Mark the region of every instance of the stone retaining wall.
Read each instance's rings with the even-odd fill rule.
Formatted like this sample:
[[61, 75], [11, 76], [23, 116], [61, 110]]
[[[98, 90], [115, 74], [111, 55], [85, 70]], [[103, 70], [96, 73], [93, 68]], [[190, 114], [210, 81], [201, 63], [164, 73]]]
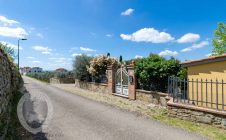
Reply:
[[18, 89], [23, 85], [23, 82], [17, 69], [13, 63], [3, 51], [3, 50], [0, 49], [0, 139], [4, 139], [4, 135], [6, 134], [7, 125], [10, 118], [11, 103], [10, 104], [11, 99], [13, 96], [13, 94], [16, 94]]
[[150, 103], [159, 104], [163, 106], [166, 106], [167, 105], [167, 101], [166, 96], [169, 94], [159, 92], [149, 91], [138, 89], [136, 89], [136, 99], [139, 100], [144, 101]]
[[209, 124], [212, 125], [226, 129], [226, 112], [222, 111], [219, 111], [211, 109], [194, 106], [190, 105], [186, 105], [175, 103], [174, 103], [171, 101], [170, 101], [166, 104], [168, 104], [168, 115], [171, 117], [175, 117], [179, 118], [183, 120], [188, 120], [193, 122]]
[[101, 83], [86, 82], [77, 80], [75, 80], [75, 86], [83, 89], [89, 90], [94, 92], [103, 93], [108, 93], [108, 88], [107, 84]]

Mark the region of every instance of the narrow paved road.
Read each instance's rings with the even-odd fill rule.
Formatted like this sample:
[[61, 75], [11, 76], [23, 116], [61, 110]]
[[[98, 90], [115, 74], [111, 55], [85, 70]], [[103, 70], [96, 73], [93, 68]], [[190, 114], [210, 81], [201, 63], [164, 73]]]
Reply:
[[168, 126], [158, 122], [138, 116], [132, 113], [114, 108], [114, 107], [99, 103], [59, 89], [47, 84], [25, 77], [23, 77], [25, 82], [25, 86], [30, 94], [41, 93], [47, 95], [50, 99], [53, 106], [53, 113], [51, 121], [47, 129], [43, 130], [44, 134], [45, 132], [48, 139], [76, 140], [141, 140], [200, 140], [205, 138], [189, 132], [183, 130]]

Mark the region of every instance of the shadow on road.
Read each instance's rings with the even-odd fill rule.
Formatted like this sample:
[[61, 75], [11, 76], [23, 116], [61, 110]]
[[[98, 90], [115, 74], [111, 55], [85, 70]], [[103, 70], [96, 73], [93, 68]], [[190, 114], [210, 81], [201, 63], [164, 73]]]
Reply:
[[45, 124], [48, 112], [48, 106], [46, 102], [42, 100], [43, 99], [39, 96], [36, 96], [35, 93], [37, 92], [30, 93], [25, 89], [23, 93], [24, 93], [24, 96], [21, 98], [24, 98], [18, 105], [22, 103], [21, 108], [18, 110], [21, 110], [20, 114], [18, 114], [18, 116], [23, 127], [32, 133], [33, 134], [31, 134], [34, 140], [47, 140], [46, 133], [43, 132], [43, 127]]

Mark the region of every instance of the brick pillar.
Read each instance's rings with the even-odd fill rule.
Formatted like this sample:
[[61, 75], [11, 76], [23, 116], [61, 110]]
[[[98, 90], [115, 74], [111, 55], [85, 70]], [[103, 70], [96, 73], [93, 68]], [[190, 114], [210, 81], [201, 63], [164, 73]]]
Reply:
[[129, 65], [127, 66], [129, 78], [128, 88], [129, 92], [129, 99], [134, 100], [136, 99], [136, 79], [134, 69], [134, 64]]
[[116, 68], [112, 65], [110, 66], [108, 66], [107, 70], [108, 84], [107, 82], [108, 88], [108, 93], [111, 93], [109, 94], [115, 93], [115, 78]]

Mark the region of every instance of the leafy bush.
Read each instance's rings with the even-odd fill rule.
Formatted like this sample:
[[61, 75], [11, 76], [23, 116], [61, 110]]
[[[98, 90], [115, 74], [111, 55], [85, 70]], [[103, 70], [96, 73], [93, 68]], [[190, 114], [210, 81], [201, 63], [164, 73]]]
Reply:
[[54, 77], [59, 78], [73, 78], [73, 72], [69, 71], [65, 72], [55, 72]]
[[42, 72], [40, 73], [27, 73], [26, 75], [33, 78], [46, 82], [50, 83], [48, 82], [50, 82], [50, 78], [54, 77], [54, 72]]
[[91, 59], [93, 58], [86, 55], [82, 54], [84, 55], [78, 56], [76, 56], [73, 63], [73, 70], [74, 76], [75, 78], [80, 80], [83, 81], [89, 81], [91, 80], [91, 76], [88, 71], [87, 68], [87, 66], [91, 65], [90, 64]]
[[180, 61], [173, 58], [167, 60], [164, 58], [154, 54], [151, 54], [150, 56], [146, 58], [138, 59], [136, 62], [135, 69], [135, 73], [138, 79], [138, 87], [143, 89], [157, 91], [166, 92], [168, 80], [169, 75], [170, 76], [178, 76], [182, 78], [185, 77], [186, 71], [186, 69], [182, 69], [180, 65]]
[[117, 59], [113, 58], [109, 56], [106, 56], [102, 55], [100, 56], [94, 57], [90, 62], [90, 66], [87, 66], [88, 71], [97, 82], [101, 80], [105, 75], [106, 77], [106, 72], [107, 68], [109, 65], [113, 65], [117, 66], [118, 64], [118, 63]]
[[10, 47], [6, 44], [4, 44], [0, 42], [0, 49], [2, 49], [7, 55], [11, 62], [13, 62], [15, 56], [14, 49]]

